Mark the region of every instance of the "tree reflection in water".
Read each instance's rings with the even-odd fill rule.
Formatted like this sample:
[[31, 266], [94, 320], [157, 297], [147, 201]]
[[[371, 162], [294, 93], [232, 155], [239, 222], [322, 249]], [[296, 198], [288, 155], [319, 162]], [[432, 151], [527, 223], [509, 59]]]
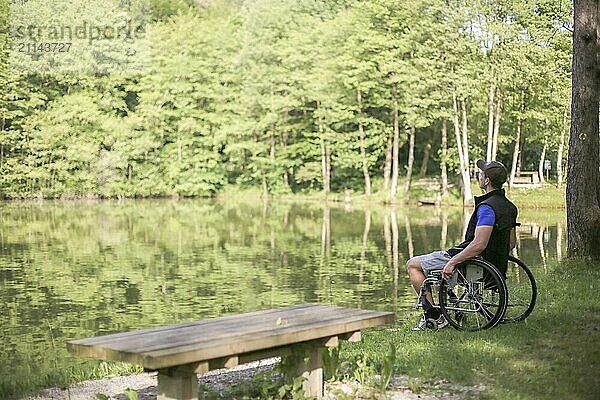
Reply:
[[[49, 376], [57, 367], [65, 371], [82, 363], [66, 354], [65, 342], [70, 339], [308, 302], [396, 311], [400, 319], [414, 305], [414, 294], [405, 273], [404, 265], [408, 257], [452, 245], [460, 241], [463, 230], [463, 208], [394, 207], [282, 202], [268, 201], [140, 200], [136, 201], [9, 203], [1, 205], [0, 299], [3, 311], [0, 315], [1, 353], [3, 363], [14, 367], [0, 372], [0, 385], [13, 385]], [[542, 273], [549, 258], [562, 256], [564, 212], [525, 212], [521, 217], [517, 253], [537, 273]]]

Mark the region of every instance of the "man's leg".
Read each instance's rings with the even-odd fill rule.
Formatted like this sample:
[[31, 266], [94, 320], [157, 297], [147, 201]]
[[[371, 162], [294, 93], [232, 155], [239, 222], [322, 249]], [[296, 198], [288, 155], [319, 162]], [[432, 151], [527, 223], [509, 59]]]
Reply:
[[[407, 261], [407, 270], [412, 286], [418, 295], [426, 277], [423, 271], [419, 257], [413, 257]], [[426, 288], [425, 293], [427, 300], [433, 305], [433, 299], [432, 294], [430, 288]]]
[[[426, 276], [425, 270], [429, 271], [433, 270], [442, 269], [450, 258], [449, 253], [442, 251], [438, 251], [428, 254], [411, 258], [407, 263], [407, 271], [413, 287], [415, 291], [419, 294]], [[448, 325], [447, 321], [442, 317], [438, 308], [433, 307], [434, 303], [431, 288], [428, 287], [424, 289], [425, 299], [419, 299], [424, 312], [423, 316], [413, 331], [420, 331], [426, 329], [428, 319], [436, 320], [438, 329]]]

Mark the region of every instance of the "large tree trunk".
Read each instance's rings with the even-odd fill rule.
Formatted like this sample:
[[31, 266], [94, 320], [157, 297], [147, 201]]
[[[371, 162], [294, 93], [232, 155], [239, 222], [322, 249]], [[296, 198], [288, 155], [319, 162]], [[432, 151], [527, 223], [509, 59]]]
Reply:
[[599, 111], [600, 91], [600, 36], [599, 7], [598, 0], [574, 0], [574, 25], [572, 71], [572, 119], [569, 145], [566, 200], [567, 206], [567, 219], [568, 253], [569, 257], [589, 257], [600, 261], [600, 188], [600, 175], [599, 171], [600, 159]]
[[448, 189], [447, 166], [447, 122], [444, 118], [442, 122], [441, 141], [441, 157], [440, 164], [441, 168], [442, 190], [442, 198], [448, 197]]
[[433, 140], [433, 131], [430, 130], [428, 134], [428, 139], [424, 149], [424, 153], [423, 157], [419, 174], [419, 178], [421, 178], [425, 177], [428, 167], [428, 165], [432, 148]]
[[498, 93], [496, 107], [494, 129], [493, 137], [492, 146], [491, 160], [496, 160], [498, 147], [498, 139], [500, 127], [501, 116], [503, 104], [503, 100], [502, 93], [499, 91]]
[[357, 90], [358, 116], [359, 142], [360, 152], [362, 165], [362, 169], [364, 177], [365, 185], [365, 194], [370, 195], [372, 194], [371, 183], [368, 166], [368, 162], [366, 153], [365, 138], [364, 128], [362, 122], [362, 95], [360, 90]]
[[564, 147], [566, 135], [566, 132], [568, 124], [568, 110], [566, 106], [563, 113], [563, 124], [561, 132], [560, 141], [557, 154], [557, 161], [556, 165], [557, 173], [557, 184], [558, 188], [562, 188], [563, 182], [563, 163]]
[[414, 155], [415, 133], [415, 128], [411, 127], [409, 130], [409, 150], [407, 168], [406, 178], [405, 191], [408, 194], [410, 190], [412, 178], [412, 172], [414, 160]]
[[393, 200], [396, 196], [398, 187], [399, 169], [399, 161], [398, 157], [399, 147], [399, 120], [398, 109], [397, 88], [395, 83], [392, 87], [392, 106], [393, 126], [394, 132], [393, 136], [392, 157], [392, 175], [391, 188], [390, 195]]
[[488, 96], [488, 136], [486, 156], [486, 160], [491, 160], [492, 152], [492, 148], [494, 128], [494, 103], [495, 85], [494, 78], [492, 75]]
[[520, 109], [519, 115], [517, 119], [517, 125], [515, 143], [513, 154], [510, 176], [509, 185], [512, 188], [514, 184], [514, 180], [516, 173], [518, 160], [519, 156], [522, 124], [522, 119], [524, 111], [524, 90], [521, 90]]

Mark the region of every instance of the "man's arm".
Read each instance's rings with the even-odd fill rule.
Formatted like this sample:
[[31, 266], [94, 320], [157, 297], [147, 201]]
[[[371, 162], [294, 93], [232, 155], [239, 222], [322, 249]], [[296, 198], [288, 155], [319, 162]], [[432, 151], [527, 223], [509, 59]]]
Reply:
[[467, 260], [477, 256], [486, 248], [493, 230], [494, 226], [480, 226], [475, 229], [475, 236], [474, 238], [465, 249], [450, 259], [443, 270], [443, 276], [447, 279], [451, 277], [457, 265]]

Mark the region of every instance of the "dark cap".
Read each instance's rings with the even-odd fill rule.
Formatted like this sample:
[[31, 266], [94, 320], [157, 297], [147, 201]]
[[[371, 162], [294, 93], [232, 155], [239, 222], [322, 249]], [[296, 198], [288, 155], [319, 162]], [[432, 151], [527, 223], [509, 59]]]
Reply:
[[484, 172], [487, 177], [491, 180], [493, 186], [497, 188], [501, 187], [507, 180], [508, 173], [506, 167], [500, 162], [494, 160], [490, 161], [486, 161], [479, 159], [476, 163], [477, 167]]

